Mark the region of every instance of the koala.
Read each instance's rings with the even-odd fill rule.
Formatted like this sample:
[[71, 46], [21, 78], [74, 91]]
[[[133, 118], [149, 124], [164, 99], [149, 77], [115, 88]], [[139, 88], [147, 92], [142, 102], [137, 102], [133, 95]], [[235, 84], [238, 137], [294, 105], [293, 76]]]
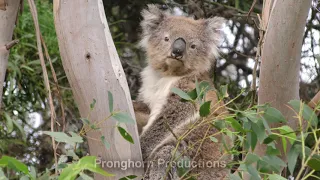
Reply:
[[[227, 115], [228, 113], [221, 101], [219, 101], [215, 90], [213, 89], [207, 92], [205, 96], [206, 101], [211, 101], [211, 114], [205, 118], [201, 118], [199, 114], [199, 105], [193, 103], [189, 101], [184, 101], [177, 95], [171, 92], [171, 88], [175, 87], [187, 92], [196, 88], [196, 79], [198, 82], [205, 81], [210, 82], [213, 88], [213, 85], [210, 79], [209, 72], [215, 60], [219, 56], [218, 46], [222, 36], [220, 31], [224, 22], [223, 18], [217, 17], [206, 19], [195, 20], [189, 17], [177, 16], [172, 15], [168, 12], [162, 11], [155, 5], [150, 5], [142, 11], [143, 19], [141, 23], [142, 30], [141, 47], [145, 50], [148, 64], [141, 73], [142, 85], [139, 91], [138, 100], [134, 103], [134, 107], [137, 117], [138, 125], [143, 126], [139, 128], [142, 153], [145, 164], [145, 172], [144, 179], [156, 180], [161, 179], [177, 179], [191, 177], [198, 179], [222, 179], [227, 178], [229, 172], [226, 167], [204, 167], [206, 162], [226, 162], [230, 160], [230, 156], [224, 151], [221, 142], [225, 140], [229, 142], [218, 129], [212, 126], [210, 119], [217, 116], [222, 117]], [[192, 166], [189, 171], [181, 176], [177, 166], [169, 164], [177, 155], [181, 153], [182, 157], [186, 157], [196, 163], [204, 163], [197, 166]], [[208, 135], [215, 135], [214, 138], [218, 139], [218, 143], [211, 141]], [[193, 129], [189, 127], [193, 125]]]

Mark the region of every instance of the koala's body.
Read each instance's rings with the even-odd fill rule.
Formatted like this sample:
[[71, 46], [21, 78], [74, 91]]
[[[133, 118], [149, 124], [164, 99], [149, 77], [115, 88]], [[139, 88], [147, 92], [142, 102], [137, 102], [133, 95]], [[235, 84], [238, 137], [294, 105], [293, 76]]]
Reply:
[[[182, 101], [179, 96], [171, 92], [172, 87], [176, 87], [186, 92], [192, 90], [196, 87], [195, 79], [199, 82], [204, 81], [211, 82], [209, 76], [209, 72], [215, 59], [218, 55], [217, 45], [221, 36], [219, 32], [224, 20], [221, 18], [216, 18], [197, 20], [188, 17], [174, 16], [160, 10], [154, 5], [149, 5], [147, 9], [142, 11], [143, 20], [141, 24], [143, 31], [141, 45], [146, 51], [148, 64], [141, 74], [142, 78], [142, 86], [139, 92], [139, 101], [147, 105], [142, 108], [134, 107], [137, 115], [137, 120], [139, 125], [145, 125], [141, 130], [140, 140], [146, 172], [144, 179], [156, 180], [157, 179], [180, 179], [177, 167], [173, 166], [168, 167], [167, 164], [173, 160], [173, 154], [177, 155], [178, 152], [187, 157], [193, 162], [199, 163], [191, 165], [190, 172], [183, 177], [185, 178], [191, 175], [197, 179], [223, 179], [227, 177], [228, 173], [225, 163], [229, 160], [230, 156], [225, 156], [221, 144], [222, 134], [212, 126], [212, 123], [204, 123], [204, 118], [200, 118], [198, 105], [187, 101]], [[211, 101], [211, 113], [206, 119], [219, 115], [228, 114], [224, 108], [216, 108], [222, 105], [217, 96], [216, 92], [212, 90], [206, 93], [205, 97], [206, 101]], [[208, 138], [203, 138], [209, 135], [214, 135], [219, 141], [219, 143], [214, 143]], [[207, 162], [211, 163], [222, 163], [210, 168]], [[147, 113], [143, 115], [142, 109]], [[192, 131], [189, 125], [193, 125]], [[177, 140], [182, 136], [181, 140]]]

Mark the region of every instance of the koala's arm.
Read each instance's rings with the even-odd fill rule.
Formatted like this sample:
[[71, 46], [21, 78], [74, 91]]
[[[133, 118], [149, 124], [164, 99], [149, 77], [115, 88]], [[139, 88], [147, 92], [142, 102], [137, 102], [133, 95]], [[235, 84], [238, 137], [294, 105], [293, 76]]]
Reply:
[[135, 114], [139, 134], [141, 134], [142, 130], [142, 129], [147, 123], [149, 118], [150, 110], [147, 104], [146, 104], [141, 101], [133, 101], [133, 106]]

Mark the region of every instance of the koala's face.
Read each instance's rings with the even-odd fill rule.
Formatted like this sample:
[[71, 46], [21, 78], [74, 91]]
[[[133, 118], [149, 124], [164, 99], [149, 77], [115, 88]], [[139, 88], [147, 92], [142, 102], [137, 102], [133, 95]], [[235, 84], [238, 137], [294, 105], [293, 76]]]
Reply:
[[149, 5], [147, 10], [142, 11], [142, 15], [144, 19], [141, 23], [143, 34], [141, 44], [146, 50], [149, 63], [151, 67], [165, 75], [181, 76], [190, 73], [202, 73], [209, 70], [218, 53], [217, 46], [219, 42], [220, 36], [219, 30], [224, 20], [221, 18], [217, 18], [197, 20], [180, 16], [173, 16], [163, 12], [153, 5]]

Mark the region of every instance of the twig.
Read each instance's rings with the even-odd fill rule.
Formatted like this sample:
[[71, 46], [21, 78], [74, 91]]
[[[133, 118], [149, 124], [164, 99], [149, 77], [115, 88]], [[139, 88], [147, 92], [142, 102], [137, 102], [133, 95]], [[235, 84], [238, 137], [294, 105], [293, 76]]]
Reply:
[[52, 61], [49, 55], [48, 50], [42, 35], [40, 36], [41, 40], [45, 53], [46, 59], [49, 61], [50, 67], [54, 81], [55, 85], [57, 89], [58, 99], [60, 104], [62, 120], [63, 125], [62, 125], [63, 127], [62, 132], [66, 131], [65, 130], [65, 115], [64, 106], [61, 93], [57, 78], [52, 62]]
[[[32, 14], [33, 19], [36, 33], [37, 46], [39, 54], [39, 58], [40, 60], [43, 73], [44, 83], [46, 89], [48, 93], [49, 102], [51, 117], [51, 130], [53, 133], [54, 129], [55, 113], [54, 108], [49, 81], [48, 75], [45, 64], [44, 57], [41, 44], [41, 34], [38, 19], [37, 10], [35, 5], [34, 0], [28, 0], [28, 2], [30, 7], [30, 11]], [[57, 162], [56, 146], [53, 136], [52, 138], [52, 142], [54, 154], [55, 162], [55, 174], [57, 174], [57, 167], [58, 163]]]
[[19, 43], [19, 40], [14, 40], [10, 42], [5, 45], [6, 49], [9, 50], [14, 46]]
[[250, 15], [253, 10], [255, 5], [257, 2], [257, 0], [254, 0], [248, 13], [246, 21], [248, 21]]
[[253, 78], [252, 79], [252, 84], [251, 89], [252, 95], [251, 102], [249, 106], [249, 108], [253, 106], [255, 102], [256, 98], [256, 85], [257, 69], [258, 65], [261, 55], [262, 46], [264, 37], [265, 27], [262, 20], [261, 19], [259, 15], [258, 14], [259, 23], [260, 21], [259, 30], [259, 35], [260, 37], [258, 42], [256, 55], [255, 60], [255, 62], [252, 74]]

